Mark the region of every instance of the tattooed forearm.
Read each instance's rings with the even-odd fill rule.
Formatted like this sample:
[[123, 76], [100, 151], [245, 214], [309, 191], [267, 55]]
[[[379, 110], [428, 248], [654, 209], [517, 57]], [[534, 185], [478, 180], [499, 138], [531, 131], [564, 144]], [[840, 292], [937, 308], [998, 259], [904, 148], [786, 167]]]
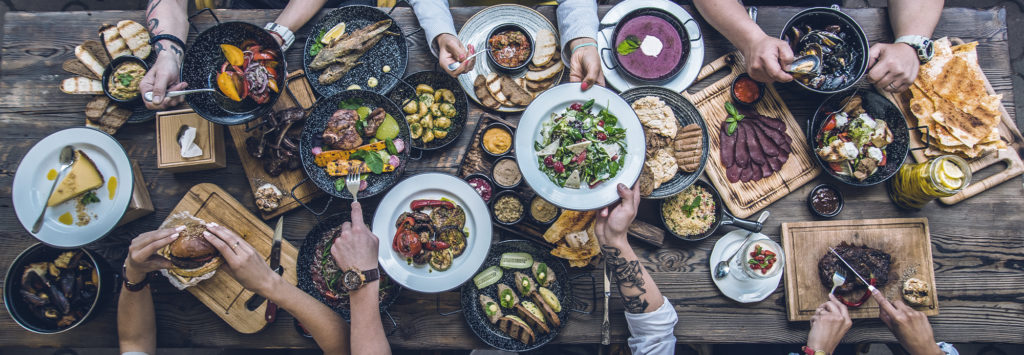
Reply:
[[[166, 50], [166, 49], [163, 43], [165, 41], [159, 41], [154, 44], [154, 51], [158, 56], [162, 52]], [[169, 46], [172, 53], [179, 57], [182, 55], [182, 50], [178, 46], [174, 44], [170, 44]]]
[[160, 3], [163, 0], [150, 0], [148, 5], [147, 8], [146, 16], [147, 18], [151, 18], [153, 13], [155, 9]]
[[601, 246], [605, 255], [608, 271], [615, 279], [623, 298], [624, 305], [627, 311], [631, 313], [641, 313], [647, 308], [649, 304], [644, 298], [647, 291], [644, 287], [645, 283], [643, 276], [643, 268], [638, 260], [628, 260], [623, 257], [620, 249], [610, 246]]
[[163, 31], [158, 31], [159, 23], [159, 19], [155, 18], [151, 18], [150, 20], [149, 18], [149, 28], [150, 32], [154, 34], [161, 34], [159, 33]]

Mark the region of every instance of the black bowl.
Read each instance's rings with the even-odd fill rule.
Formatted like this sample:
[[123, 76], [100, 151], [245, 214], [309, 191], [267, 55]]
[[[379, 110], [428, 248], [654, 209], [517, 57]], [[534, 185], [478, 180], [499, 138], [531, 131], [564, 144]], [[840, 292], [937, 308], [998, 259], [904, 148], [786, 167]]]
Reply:
[[794, 26], [810, 26], [814, 29], [822, 29], [830, 25], [839, 25], [843, 33], [848, 35], [847, 41], [851, 43], [859, 53], [859, 58], [853, 63], [854, 67], [852, 72], [853, 78], [845, 84], [830, 90], [810, 88], [798, 80], [792, 81], [801, 87], [813, 92], [823, 94], [834, 94], [845, 90], [855, 85], [867, 71], [869, 44], [864, 30], [854, 19], [842, 12], [837, 7], [817, 7], [805, 9], [796, 14], [787, 22], [778, 38], [785, 40], [787, 30]]
[[[508, 226], [514, 225], [522, 221], [525, 217], [525, 215], [529, 213], [528, 206], [520, 194], [512, 190], [502, 190], [492, 196], [492, 200], [488, 205], [492, 219], [496, 223]], [[500, 198], [507, 195], [517, 199], [523, 207], [523, 210], [519, 218], [514, 221], [509, 222], [505, 222], [498, 219], [494, 211], [495, 205]]]
[[[532, 59], [536, 50], [535, 41], [527, 30], [520, 26], [515, 24], [505, 24], [494, 27], [487, 37], [487, 42], [485, 45], [486, 48], [488, 61], [492, 68], [496, 71], [507, 74], [516, 74], [523, 71], [528, 66]], [[509, 67], [498, 64], [494, 56], [494, 51], [490, 49], [489, 41], [492, 37], [504, 31], [508, 31], [513, 30], [519, 31], [524, 34], [530, 44], [530, 53], [524, 62], [517, 66], [513, 67]]]
[[[502, 157], [502, 156], [511, 152], [513, 147], [515, 136], [514, 131], [508, 126], [502, 123], [498, 122], [494, 122], [489, 124], [482, 130], [477, 143], [480, 145], [482, 152], [483, 150], [486, 154], [496, 158]], [[491, 152], [485, 147], [484, 142], [484, 135], [490, 128], [497, 128], [502, 129], [509, 133], [511, 137], [510, 144], [509, 148], [505, 152], [495, 153]]]
[[723, 225], [731, 225], [745, 229], [754, 232], [760, 232], [764, 224], [760, 222], [737, 218], [731, 214], [724, 204], [720, 195], [713, 185], [703, 180], [698, 180], [692, 185], [704, 188], [712, 197], [715, 203], [715, 220], [705, 232], [689, 235], [678, 234], [670, 228], [666, 222], [663, 211], [667, 200], [661, 200], [659, 204], [658, 213], [663, 225], [668, 232], [677, 238], [686, 241], [694, 242], [704, 240], [712, 235]]
[[[819, 184], [811, 190], [807, 200], [808, 206], [811, 212], [818, 217], [827, 218], [831, 218], [837, 216], [843, 209], [845, 202], [841, 192], [840, 192], [838, 188], [830, 184]], [[831, 190], [836, 194], [838, 201], [838, 206], [835, 211], [829, 213], [825, 213], [816, 209], [813, 205], [813, 196], [820, 190], [824, 190], [826, 189]]]
[[60, 254], [69, 250], [50, 247], [40, 242], [29, 247], [15, 258], [8, 269], [4, 283], [4, 304], [8, 312], [16, 323], [28, 331], [40, 334], [56, 334], [65, 332], [86, 322], [96, 314], [100, 305], [104, 303], [120, 284], [118, 279], [108, 263], [98, 255], [84, 248], [70, 250], [79, 250], [85, 253], [82, 257], [89, 261], [95, 269], [98, 275], [97, 294], [85, 311], [84, 315], [71, 325], [61, 328], [51, 322], [40, 319], [32, 312], [27, 303], [19, 296], [21, 276], [25, 266], [33, 262], [52, 261]]
[[117, 98], [111, 94], [109, 84], [111, 77], [119, 65], [126, 63], [134, 63], [139, 65], [147, 71], [149, 70], [149, 65], [143, 60], [133, 56], [127, 55], [112, 59], [105, 69], [101, 80], [103, 91], [109, 99], [115, 102], [132, 106], [140, 104], [143, 97], [141, 91], [135, 96], [126, 100]]
[[539, 195], [535, 195], [528, 204], [524, 206], [524, 207], [530, 220], [534, 223], [543, 226], [548, 226], [553, 224], [560, 216], [563, 211], [564, 210], [560, 208], [553, 204], [557, 210], [556, 215], [550, 220], [546, 221], [542, 221], [538, 220], [533, 216], [532, 211], [532, 204], [535, 199], [540, 199], [546, 202], [551, 203], [549, 201], [545, 200]]
[[[350, 85], [358, 85], [363, 89], [382, 94], [389, 92], [406, 72], [408, 64], [408, 49], [403, 30], [393, 18], [383, 11], [375, 7], [359, 5], [349, 5], [332, 10], [319, 19], [309, 32], [303, 52], [303, 67], [307, 80], [316, 93], [326, 98], [346, 90]], [[386, 19], [392, 20], [394, 24], [387, 30], [399, 34], [399, 36], [386, 35], [373, 47], [365, 52], [359, 59], [362, 64], [355, 66], [339, 80], [329, 85], [320, 85], [319, 80], [320, 72], [311, 70], [309, 66], [315, 56], [309, 56], [309, 51], [316, 42], [316, 36], [322, 31], [329, 30], [340, 22], [346, 22], [346, 33]], [[368, 87], [367, 81], [371, 77], [378, 78], [378, 85], [372, 88]], [[391, 67], [390, 75], [384, 75], [382, 68], [386, 65]]]
[[441, 149], [453, 142], [461, 135], [468, 117], [468, 98], [458, 81], [445, 73], [433, 71], [421, 71], [410, 75], [403, 79], [404, 84], [396, 86], [387, 96], [402, 108], [405, 102], [415, 96], [415, 86], [419, 84], [426, 84], [435, 89], [447, 89], [452, 91], [455, 97], [454, 106], [457, 112], [451, 123], [447, 136], [443, 139], [437, 139], [425, 144], [419, 139], [414, 139], [411, 145], [415, 148], [428, 151]]
[[[756, 105], [762, 98], [766, 89], [766, 85], [753, 79], [749, 77], [749, 74], [745, 73], [741, 73], [733, 80], [730, 89], [730, 94], [732, 99], [734, 103], [745, 106], [750, 107]], [[757, 84], [758, 90], [758, 94], [756, 98], [751, 102], [745, 102], [741, 100], [735, 95], [735, 91], [736, 83], [743, 78], [748, 79], [752, 81]]]
[[894, 137], [893, 142], [886, 146], [887, 164], [863, 181], [859, 181], [851, 176], [839, 175], [832, 170], [827, 162], [820, 158], [816, 152], [819, 147], [817, 137], [826, 122], [829, 114], [840, 109], [842, 100], [853, 95], [855, 90], [838, 93], [829, 97], [821, 104], [808, 124], [808, 133], [807, 138], [813, 155], [821, 168], [835, 179], [845, 184], [855, 186], [872, 186], [888, 180], [897, 172], [906, 159], [909, 151], [909, 134], [906, 120], [898, 108], [889, 100], [870, 89], [864, 89], [857, 92], [862, 98], [862, 105], [868, 115], [875, 119], [885, 121]]
[[410, 141], [409, 130], [403, 113], [394, 102], [379, 94], [370, 91], [360, 90], [348, 90], [329, 97], [318, 100], [310, 110], [306, 117], [300, 140], [300, 157], [307, 176], [322, 190], [332, 196], [347, 199], [353, 199], [352, 195], [344, 188], [340, 191], [335, 188], [335, 181], [339, 179], [345, 179], [345, 176], [333, 177], [327, 174], [326, 170], [316, 165], [312, 148], [320, 143], [328, 121], [332, 114], [339, 109], [339, 104], [346, 100], [355, 99], [361, 100], [363, 105], [374, 108], [382, 108], [396, 120], [400, 129], [399, 136], [407, 147], [398, 155], [401, 162], [395, 171], [379, 174], [370, 174], [366, 179], [368, 185], [367, 189], [358, 193], [361, 198], [371, 197], [386, 191], [398, 181], [410, 160], [408, 146]]
[[[490, 193], [491, 195], [489, 199], [484, 199], [485, 204], [489, 204], [492, 199], [494, 198], [497, 193], [499, 188], [487, 174], [477, 173], [472, 174], [468, 175], [463, 179], [468, 183], [471, 178], [479, 178], [485, 181], [489, 186], [491, 191]], [[483, 196], [480, 197], [483, 198]]]
[[[621, 18], [618, 22], [610, 39], [611, 44], [610, 48], [615, 65], [624, 76], [635, 81], [654, 84], [655, 83], [662, 83], [674, 77], [680, 72], [687, 61], [691, 48], [691, 41], [683, 23], [680, 23], [676, 17], [666, 11], [656, 8], [645, 7], [632, 11]], [[644, 15], [654, 16], [662, 19], [666, 21], [677, 30], [681, 41], [686, 43], [681, 44], [683, 51], [681, 54], [680, 59], [670, 71], [663, 75], [655, 78], [642, 78], [621, 65], [618, 53], [614, 42], [618, 37], [622, 26], [632, 19]]]
[[[201, 32], [186, 51], [180, 74], [182, 81], [188, 82], [188, 89], [217, 88], [217, 77], [223, 64], [226, 60], [220, 47], [221, 43], [239, 46], [246, 41], [254, 41], [263, 48], [278, 50], [279, 64], [275, 69], [278, 75], [279, 89], [286, 90], [287, 81], [282, 79], [288, 74], [285, 58], [279, 50], [279, 46], [274, 38], [264, 29], [252, 24], [241, 22], [225, 22]], [[271, 90], [269, 100], [261, 105], [250, 98], [245, 98], [239, 102], [231, 100], [218, 91], [192, 94], [186, 96], [186, 101], [193, 110], [209, 121], [224, 125], [234, 125], [248, 122], [269, 112], [281, 94]]]
[[524, 178], [520, 169], [520, 179], [513, 184], [509, 185], [502, 185], [498, 183], [496, 178], [494, 175], [494, 170], [498, 165], [499, 162], [507, 160], [511, 161], [516, 164], [518, 170], [518, 164], [516, 160], [513, 156], [504, 156], [494, 161], [496, 162], [492, 166], [491, 177], [497, 187], [504, 189], [513, 189], [520, 185], [524, 179]]

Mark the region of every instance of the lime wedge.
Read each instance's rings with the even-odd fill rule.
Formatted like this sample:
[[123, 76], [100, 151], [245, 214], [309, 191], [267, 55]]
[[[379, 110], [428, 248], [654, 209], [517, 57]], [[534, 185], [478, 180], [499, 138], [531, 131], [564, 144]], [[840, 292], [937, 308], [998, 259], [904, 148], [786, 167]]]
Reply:
[[336, 25], [329, 30], [324, 35], [321, 39], [321, 43], [326, 45], [331, 43], [333, 39], [334, 39], [344, 34], [346, 27], [346, 23], [342, 22]]

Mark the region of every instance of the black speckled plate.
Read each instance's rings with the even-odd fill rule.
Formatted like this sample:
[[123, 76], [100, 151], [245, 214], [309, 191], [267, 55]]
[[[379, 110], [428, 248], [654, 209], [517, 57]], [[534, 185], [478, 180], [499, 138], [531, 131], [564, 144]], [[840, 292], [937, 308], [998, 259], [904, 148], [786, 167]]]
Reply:
[[[347, 206], [336, 208], [341, 212], [322, 219], [306, 236], [300, 249], [296, 263], [297, 285], [300, 289], [331, 308], [345, 319], [350, 321], [350, 310], [346, 298], [328, 299], [317, 289], [313, 279], [313, 272], [314, 260], [318, 257], [317, 253], [323, 250], [330, 241], [329, 231], [349, 221], [350, 211]], [[380, 311], [385, 312], [396, 299], [401, 290], [400, 286], [394, 283], [382, 272], [381, 289], [385, 291], [380, 303]]]
[[[220, 47], [221, 43], [239, 46], [246, 40], [254, 41], [264, 48], [278, 49], [279, 47], [275, 39], [265, 30], [252, 24], [241, 22], [225, 22], [208, 29], [199, 34], [193, 44], [186, 51], [181, 70], [181, 80], [188, 83], [188, 89], [217, 88], [216, 79], [222, 65], [226, 60]], [[209, 92], [186, 95], [186, 101], [191, 108], [206, 119], [212, 122], [225, 125], [234, 125], [248, 122], [269, 112], [280, 95], [271, 91], [269, 101], [260, 105], [248, 97], [240, 102], [232, 101], [219, 92]], [[279, 76], [288, 73], [284, 56], [279, 56], [279, 65], [276, 69]]]
[[[569, 321], [569, 310], [572, 291], [566, 266], [563, 261], [550, 254], [550, 248], [545, 248], [537, 243], [525, 240], [507, 240], [493, 245], [481, 269], [498, 265], [502, 254], [509, 252], [525, 252], [531, 254], [535, 261], [545, 262], [555, 274], [556, 280], [549, 288], [558, 298], [562, 307], [558, 315], [561, 321], [561, 326], [551, 328], [551, 333], [541, 334], [535, 330], [535, 341], [531, 344], [527, 345], [505, 334], [495, 324], [491, 324], [482, 310], [479, 300], [479, 294], [485, 294], [498, 301], [497, 283], [479, 290], [472, 281], [467, 282], [462, 286], [461, 299], [461, 306], [468, 325], [481, 341], [497, 349], [512, 352], [523, 352], [540, 348], [556, 338], [559, 332]], [[498, 282], [508, 285], [514, 289], [514, 272], [519, 271], [532, 276], [531, 269], [504, 269], [502, 279]], [[515, 310], [501, 309], [504, 315], [515, 314]], [[530, 297], [516, 293], [521, 301]]]
[[816, 137], [818, 132], [822, 129], [829, 113], [834, 112], [840, 109], [842, 100], [853, 95], [856, 90], [852, 89], [832, 95], [821, 104], [808, 124], [807, 135], [806, 135], [811, 151], [822, 170], [844, 184], [855, 186], [871, 186], [886, 181], [896, 173], [904, 162], [909, 152], [909, 137], [907, 123], [903, 115], [893, 103], [871, 89], [861, 89], [855, 93], [862, 97], [862, 106], [871, 118], [884, 120], [887, 124], [894, 137], [893, 142], [884, 148], [887, 155], [887, 164], [863, 181], [859, 181], [851, 176], [839, 175], [830, 168], [829, 164], [820, 158], [816, 152], [818, 145]]
[[435, 89], [448, 89], [454, 93], [455, 99], [456, 116], [452, 120], [452, 124], [447, 136], [443, 139], [436, 139], [424, 145], [420, 139], [413, 139], [412, 147], [423, 150], [438, 150], [448, 145], [461, 135], [468, 116], [468, 101], [467, 96], [458, 81], [445, 73], [433, 71], [422, 71], [410, 75], [402, 80], [409, 85], [399, 84], [388, 94], [389, 98], [401, 107], [405, 101], [415, 96], [415, 86], [419, 84], [426, 84]]
[[696, 171], [689, 173], [681, 170], [670, 180], [664, 183], [652, 192], [646, 199], [663, 199], [679, 193], [691, 185], [699, 178], [703, 171], [709, 154], [709, 141], [707, 127], [700, 113], [691, 102], [679, 94], [667, 88], [655, 86], [643, 86], [630, 89], [622, 93], [621, 97], [631, 104], [640, 99], [647, 96], [654, 96], [659, 98], [672, 109], [674, 115], [678, 121], [680, 130], [684, 126], [695, 123], [700, 126], [702, 133], [702, 152], [700, 162]]
[[[394, 19], [384, 12], [374, 7], [359, 5], [352, 5], [335, 9], [323, 16], [312, 28], [303, 49], [303, 69], [311, 87], [320, 95], [326, 97], [344, 91], [351, 85], [358, 85], [363, 89], [383, 94], [389, 92], [396, 85], [398, 78], [404, 76], [408, 62], [408, 50], [402, 30], [396, 21], [388, 30], [401, 36], [385, 35], [377, 44], [362, 55], [359, 59], [362, 64], [355, 66], [341, 79], [329, 85], [320, 85], [319, 80], [320, 72], [311, 70], [309, 66], [315, 56], [309, 56], [309, 51], [321, 30], [329, 30], [340, 22], [346, 22], [346, 34], [382, 20]], [[378, 85], [372, 88], [367, 85], [370, 77], [378, 78]], [[386, 65], [391, 66], [390, 75], [385, 75], [381, 69]]]
[[[406, 149], [398, 154], [401, 164], [392, 172], [377, 174], [370, 174], [366, 179], [368, 186], [364, 191], [359, 192], [359, 197], [365, 198], [374, 196], [387, 190], [398, 181], [409, 161], [409, 145], [410, 139], [408, 126], [403, 113], [394, 102], [379, 94], [370, 91], [360, 90], [348, 90], [320, 100], [311, 108], [307, 116], [300, 140], [300, 157], [307, 176], [321, 189], [330, 195], [346, 199], [352, 199], [352, 195], [344, 188], [339, 192], [335, 187], [335, 181], [339, 179], [345, 180], [345, 176], [333, 177], [327, 174], [326, 170], [316, 165], [312, 151], [315, 141], [319, 142], [329, 119], [334, 112], [338, 110], [339, 103], [351, 99], [358, 99], [371, 110], [380, 107], [397, 120], [400, 131], [398, 137], [406, 144]], [[369, 141], [365, 138], [364, 143]]]

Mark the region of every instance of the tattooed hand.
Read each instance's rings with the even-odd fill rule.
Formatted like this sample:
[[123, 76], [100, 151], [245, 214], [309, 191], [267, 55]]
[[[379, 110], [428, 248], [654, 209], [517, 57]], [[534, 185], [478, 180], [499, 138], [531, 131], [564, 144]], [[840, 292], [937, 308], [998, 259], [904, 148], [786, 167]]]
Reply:
[[626, 236], [629, 226], [635, 218], [640, 199], [639, 192], [639, 185], [634, 186], [632, 190], [628, 189], [624, 184], [618, 184], [617, 190], [621, 200], [617, 205], [606, 207], [600, 211], [596, 218], [595, 233], [600, 243], [603, 245], [613, 246], [621, 248], [629, 248]]

